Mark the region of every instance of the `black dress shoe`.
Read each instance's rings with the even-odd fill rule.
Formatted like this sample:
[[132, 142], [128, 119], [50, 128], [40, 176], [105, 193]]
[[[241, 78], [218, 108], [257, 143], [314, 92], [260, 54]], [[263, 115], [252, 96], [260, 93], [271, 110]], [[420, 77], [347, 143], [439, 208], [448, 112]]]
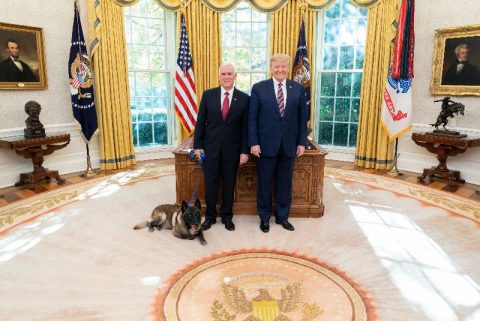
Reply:
[[261, 221], [260, 226], [260, 230], [265, 233], [268, 233], [269, 231], [269, 221]]
[[210, 227], [214, 224], [216, 224], [216, 220], [209, 218], [207, 218], [202, 225], [202, 230], [204, 231], [210, 229]]
[[277, 218], [275, 220], [276, 225], [277, 224], [283, 225], [282, 226], [283, 228], [290, 231], [293, 231], [294, 229], [293, 225], [287, 220], [281, 220]]
[[231, 219], [223, 221], [224, 224], [226, 229], [230, 231], [234, 231], [235, 230], [235, 226]]

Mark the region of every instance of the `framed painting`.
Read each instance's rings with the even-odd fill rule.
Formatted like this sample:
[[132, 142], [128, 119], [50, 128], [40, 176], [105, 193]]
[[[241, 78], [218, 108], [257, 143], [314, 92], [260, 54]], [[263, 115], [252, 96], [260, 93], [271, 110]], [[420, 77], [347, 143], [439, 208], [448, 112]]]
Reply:
[[4, 23], [0, 23], [0, 89], [46, 89], [47, 87], [43, 40], [43, 29], [41, 28], [10, 24]]
[[476, 95], [480, 96], [480, 25], [470, 25], [472, 26], [455, 27], [435, 30], [434, 41], [434, 52], [432, 70], [432, 79], [429, 92], [433, 95]]

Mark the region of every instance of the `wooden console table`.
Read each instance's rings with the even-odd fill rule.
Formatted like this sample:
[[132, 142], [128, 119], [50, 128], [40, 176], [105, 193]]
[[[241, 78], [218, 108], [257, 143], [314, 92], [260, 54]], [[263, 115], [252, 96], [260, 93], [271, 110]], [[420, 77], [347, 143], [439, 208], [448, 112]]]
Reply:
[[[295, 160], [293, 177], [292, 196], [292, 204], [290, 213], [290, 217], [318, 217], [323, 216], [324, 211], [323, 198], [323, 185], [325, 156], [327, 153], [323, 152], [317, 144], [310, 142], [313, 149], [305, 151], [304, 155]], [[194, 190], [199, 174], [200, 180], [197, 191], [198, 198], [202, 201], [202, 206], [205, 206], [204, 197], [205, 194], [203, 173], [196, 160], [192, 159], [188, 156], [188, 151], [193, 147], [193, 138], [189, 137], [180, 144], [173, 152], [175, 156], [176, 190], [176, 201], [179, 206], [184, 199], [188, 202]], [[244, 214], [257, 215], [256, 200], [256, 182], [257, 176], [256, 157], [251, 154], [249, 160], [246, 164], [239, 167], [236, 182], [233, 211], [237, 214]], [[221, 196], [217, 199], [221, 200]]]
[[462, 138], [458, 137], [432, 133], [412, 133], [412, 140], [418, 145], [425, 148], [430, 152], [437, 155], [439, 163], [436, 167], [425, 168], [422, 175], [417, 177], [420, 181], [428, 177], [431, 179], [434, 177], [442, 178], [447, 180], [449, 185], [453, 185], [454, 181], [461, 183], [466, 181], [460, 177], [460, 171], [450, 170], [447, 167], [447, 160], [448, 156], [455, 156], [458, 154], [464, 153], [468, 148], [473, 147], [480, 146], [480, 138], [472, 138], [466, 137]]
[[19, 155], [32, 160], [33, 168], [33, 173], [20, 173], [20, 180], [14, 186], [26, 185], [30, 188], [34, 187], [34, 190], [38, 191], [38, 183], [45, 180], [49, 182], [51, 178], [55, 178], [58, 184], [63, 184], [66, 179], [61, 178], [58, 171], [45, 169], [42, 165], [44, 161], [44, 156], [52, 154], [56, 150], [66, 147], [70, 141], [70, 134], [59, 134], [38, 138], [25, 139], [23, 136], [0, 138], [0, 148], [5, 148], [13, 150]]

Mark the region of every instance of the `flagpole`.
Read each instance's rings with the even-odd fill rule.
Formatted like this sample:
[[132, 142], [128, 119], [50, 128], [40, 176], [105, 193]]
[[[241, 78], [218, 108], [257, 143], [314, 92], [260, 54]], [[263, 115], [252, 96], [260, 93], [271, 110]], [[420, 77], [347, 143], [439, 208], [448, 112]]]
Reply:
[[93, 177], [97, 175], [97, 173], [93, 168], [91, 164], [91, 160], [89, 150], [89, 145], [87, 141], [86, 145], [87, 157], [87, 168], [85, 172], [80, 176], [84, 177], [89, 178]]
[[398, 153], [398, 136], [395, 141], [395, 149], [394, 153], [393, 166], [391, 170], [387, 172], [387, 175], [392, 176], [400, 176], [404, 174], [400, 172], [397, 167]]

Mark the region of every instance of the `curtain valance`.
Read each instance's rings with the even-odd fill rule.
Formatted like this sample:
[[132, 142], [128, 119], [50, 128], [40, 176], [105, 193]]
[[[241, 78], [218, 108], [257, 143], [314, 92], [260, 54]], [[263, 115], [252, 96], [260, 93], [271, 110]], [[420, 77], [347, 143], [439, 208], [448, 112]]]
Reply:
[[[247, 0], [257, 11], [268, 13], [274, 13], [283, 8], [289, 0]], [[241, 0], [199, 0], [207, 7], [217, 12], [226, 12], [234, 9]], [[189, 4], [194, 0], [154, 0], [166, 10], [174, 11], [178, 11]], [[312, 11], [321, 11], [326, 9], [335, 3], [336, 0], [303, 0], [308, 9]], [[381, 2], [383, 0], [348, 0], [354, 5], [363, 8], [370, 8]], [[140, 0], [114, 0], [119, 6], [128, 6], [133, 5]]]

